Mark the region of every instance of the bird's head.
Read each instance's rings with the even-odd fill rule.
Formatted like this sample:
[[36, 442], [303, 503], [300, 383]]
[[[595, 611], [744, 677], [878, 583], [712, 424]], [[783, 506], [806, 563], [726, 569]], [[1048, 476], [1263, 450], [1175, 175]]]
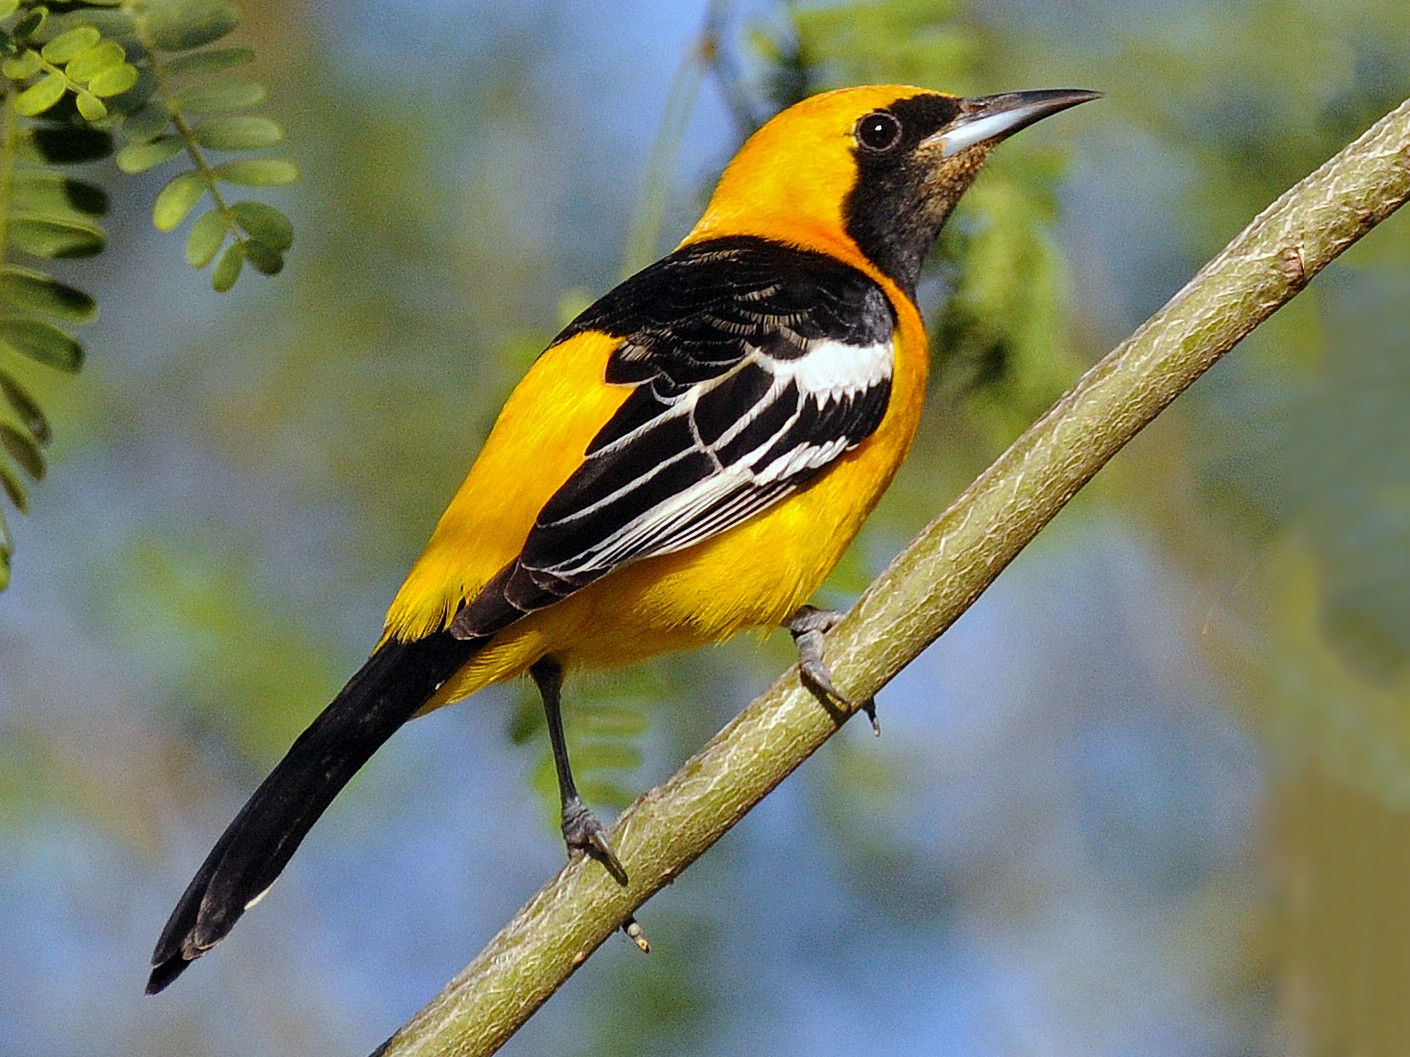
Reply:
[[961, 194], [968, 188], [992, 148], [1007, 136], [1058, 111], [1098, 97], [1099, 93], [1081, 90], [1041, 90], [968, 98], [903, 86], [867, 86], [822, 93], [784, 110], [759, 129], [741, 148], [723, 174], [706, 212], [685, 242], [721, 236], [751, 234], [847, 256], [859, 253], [911, 294], [923, 258]]

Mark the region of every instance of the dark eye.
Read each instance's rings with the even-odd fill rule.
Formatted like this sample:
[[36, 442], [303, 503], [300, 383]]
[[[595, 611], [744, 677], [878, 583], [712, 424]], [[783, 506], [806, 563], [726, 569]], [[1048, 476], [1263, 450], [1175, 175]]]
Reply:
[[902, 130], [899, 120], [888, 111], [875, 111], [864, 116], [858, 121], [854, 134], [859, 144], [867, 150], [880, 153], [888, 151], [896, 147], [901, 140]]

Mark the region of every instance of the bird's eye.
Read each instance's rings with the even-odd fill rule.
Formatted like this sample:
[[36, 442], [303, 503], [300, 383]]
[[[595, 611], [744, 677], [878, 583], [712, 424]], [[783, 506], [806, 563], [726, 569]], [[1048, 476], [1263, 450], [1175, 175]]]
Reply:
[[892, 113], [882, 110], [867, 114], [859, 120], [854, 131], [855, 138], [862, 147], [872, 152], [883, 153], [894, 149], [901, 141], [902, 131], [900, 122]]

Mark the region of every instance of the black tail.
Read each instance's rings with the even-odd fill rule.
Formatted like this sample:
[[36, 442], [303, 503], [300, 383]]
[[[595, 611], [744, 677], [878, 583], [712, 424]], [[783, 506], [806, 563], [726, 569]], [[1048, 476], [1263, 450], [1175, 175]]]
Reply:
[[156, 946], [147, 991], [151, 995], [167, 987], [189, 964], [225, 938], [242, 914], [272, 885], [306, 834], [343, 787], [380, 746], [428, 700], [486, 641], [482, 639], [460, 640], [443, 631], [412, 643], [391, 641], [374, 654], [294, 744], [221, 836], [176, 906]]

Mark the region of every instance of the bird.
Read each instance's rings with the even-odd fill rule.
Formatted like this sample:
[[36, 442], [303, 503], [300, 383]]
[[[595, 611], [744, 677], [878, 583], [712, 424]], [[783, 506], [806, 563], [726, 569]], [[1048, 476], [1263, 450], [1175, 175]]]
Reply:
[[946, 220], [996, 144], [1034, 122], [1100, 96], [1087, 90], [1055, 89], [966, 97], [906, 85], [842, 88], [809, 97], [780, 112], [748, 138], [724, 170], [700, 220], [673, 251], [603, 295], [559, 332], [509, 396], [474, 462], [389, 607], [382, 635], [368, 659], [291, 747], [220, 837], [175, 907], [155, 947], [147, 991], [156, 994], [220, 941], [273, 884], [308, 831], [356, 771], [408, 720], [527, 672], [542, 695], [559, 784], [563, 833], [570, 855], [590, 855], [624, 883], [626, 873], [574, 783], [564, 737], [561, 687], [570, 669], [616, 666], [725, 639], [745, 628], [788, 628], [798, 643], [800, 679], [821, 698], [847, 702], [822, 660], [822, 637], [840, 615], [808, 604], [891, 482], [918, 430], [930, 355], [915, 292], [923, 260]]

